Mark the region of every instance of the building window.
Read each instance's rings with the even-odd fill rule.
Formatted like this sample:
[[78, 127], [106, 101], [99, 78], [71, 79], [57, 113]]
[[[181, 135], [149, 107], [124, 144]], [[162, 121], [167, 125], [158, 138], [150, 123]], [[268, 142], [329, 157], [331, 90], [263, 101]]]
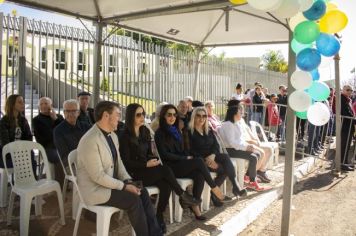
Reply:
[[46, 48], [42, 48], [41, 51], [41, 59], [40, 57], [41, 64], [41, 68], [44, 69], [47, 67], [47, 50]]
[[115, 72], [116, 70], [115, 63], [115, 59], [114, 55], [109, 55], [109, 72]]
[[78, 56], [78, 70], [82, 71], [86, 71], [86, 56], [84, 52], [83, 51], [79, 51]]
[[59, 69], [61, 70], [66, 69], [65, 54], [65, 50], [63, 49], [56, 49], [55, 60], [56, 58], [56, 67], [57, 71]]

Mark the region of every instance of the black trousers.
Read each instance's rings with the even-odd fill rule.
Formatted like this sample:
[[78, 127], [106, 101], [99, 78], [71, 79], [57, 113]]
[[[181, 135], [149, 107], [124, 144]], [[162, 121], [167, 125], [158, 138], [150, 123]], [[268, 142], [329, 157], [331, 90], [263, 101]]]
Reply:
[[117, 190], [112, 189], [110, 199], [105, 203], [99, 205], [113, 206], [127, 211], [130, 222], [135, 231], [136, 235], [149, 236], [158, 236], [163, 235], [159, 226], [155, 215], [155, 211], [150, 200], [147, 190], [143, 188], [139, 196], [133, 193], [127, 191]]
[[134, 180], [141, 180], [144, 186], [151, 186], [153, 185], [158, 187], [160, 191], [159, 196], [159, 200], [157, 208], [157, 215], [162, 214], [165, 210], [167, 206], [172, 189], [176, 194], [180, 196], [183, 192], [182, 188], [181, 188], [176, 179], [173, 172], [169, 166], [165, 165], [159, 165], [155, 167], [147, 168], [134, 172], [133, 175]]
[[209, 168], [211, 172], [215, 172], [217, 173], [217, 177], [215, 178], [215, 182], [217, 186], [221, 186], [226, 178], [227, 176], [231, 182], [233, 186], [233, 189], [239, 189], [236, 180], [236, 174], [235, 169], [229, 156], [230, 155], [220, 153], [215, 155], [215, 161], [218, 165], [218, 168], [214, 170]]
[[344, 128], [341, 132], [341, 163], [344, 164], [350, 164], [350, 159], [349, 161], [348, 155], [353, 137], [354, 129], [352, 125], [349, 129]]
[[201, 158], [193, 158], [195, 159], [188, 160], [184, 160], [173, 162], [167, 162], [167, 164], [172, 170], [176, 178], [189, 178], [193, 179], [194, 182], [193, 187], [193, 196], [197, 199], [201, 199], [201, 196], [203, 191], [204, 185], [205, 180], [211, 188], [215, 188], [217, 186], [211, 176], [209, 171], [204, 162]]
[[255, 153], [249, 152], [247, 151], [237, 150], [233, 148], [227, 148], [227, 151], [231, 157], [235, 158], [239, 158], [244, 159], [249, 161], [249, 163], [247, 173], [249, 177], [252, 182], [255, 181], [255, 178], [257, 174], [257, 172], [256, 168], [259, 157], [259, 155]]

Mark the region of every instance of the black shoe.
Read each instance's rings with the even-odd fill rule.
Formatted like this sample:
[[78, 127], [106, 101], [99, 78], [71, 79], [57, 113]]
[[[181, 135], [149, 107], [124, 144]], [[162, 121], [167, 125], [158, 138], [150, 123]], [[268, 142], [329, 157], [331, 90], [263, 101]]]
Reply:
[[214, 194], [211, 194], [211, 199], [215, 207], [222, 207], [224, 203], [217, 198]]
[[164, 221], [163, 215], [159, 216], [161, 215], [157, 215], [157, 218], [156, 216], [158, 224], [161, 229], [162, 233], [165, 234], [167, 233], [167, 229], [166, 225]]
[[221, 201], [224, 202], [229, 202], [233, 200], [234, 199], [228, 196], [225, 196], [223, 200]]
[[341, 170], [346, 171], [354, 171], [354, 168], [351, 167], [346, 165], [341, 165]]
[[204, 221], [207, 220], [207, 217], [203, 216], [204, 215], [197, 216], [193, 210], [192, 207], [189, 207], [190, 211], [194, 214], [195, 218], [200, 221]]
[[271, 179], [267, 176], [266, 172], [258, 171], [257, 170], [257, 175], [260, 179], [262, 183], [270, 183], [271, 181]]
[[246, 189], [238, 190], [240, 189], [233, 189], [232, 191], [235, 196], [244, 197], [246, 197], [248, 193]]
[[201, 200], [199, 200], [195, 199], [192, 195], [188, 194], [185, 190], [182, 195], [179, 196], [179, 202], [183, 209], [185, 209], [189, 207], [189, 206], [193, 206], [198, 205], [201, 203]]

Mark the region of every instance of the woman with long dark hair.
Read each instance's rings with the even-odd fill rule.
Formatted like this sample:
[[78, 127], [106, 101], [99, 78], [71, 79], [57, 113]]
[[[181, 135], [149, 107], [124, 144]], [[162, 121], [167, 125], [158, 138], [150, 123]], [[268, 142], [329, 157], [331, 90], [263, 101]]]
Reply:
[[[5, 108], [5, 114], [0, 121], [0, 146], [1, 150], [7, 144], [14, 141], [19, 140], [27, 140], [32, 141], [32, 134], [27, 120], [24, 115], [25, 108], [25, 104], [22, 96], [17, 94], [13, 94], [8, 97], [6, 101]], [[8, 168], [14, 167], [9, 154], [6, 158], [6, 164]], [[3, 168], [4, 166], [3, 160], [4, 159], [0, 158], [0, 167]], [[32, 156], [32, 160], [33, 166], [35, 171], [36, 162]]]
[[[203, 191], [205, 180], [211, 188], [213, 193], [219, 199], [223, 201], [224, 197], [219, 188], [213, 180], [207, 168], [202, 159], [198, 158], [194, 158], [186, 152], [183, 147], [183, 137], [181, 132], [179, 129], [178, 110], [173, 104], [163, 105], [160, 115], [159, 128], [155, 134], [155, 138], [158, 150], [163, 163], [168, 165], [170, 167], [177, 178], [190, 178], [194, 180], [193, 189], [193, 194], [194, 198], [201, 200], [201, 195]], [[197, 220], [205, 220], [207, 217], [202, 216], [198, 205], [191, 208]]]
[[[231, 161], [229, 156], [220, 152], [220, 147], [218, 143], [216, 138], [211, 129], [209, 129], [207, 118], [207, 110], [203, 107], [198, 107], [193, 110], [191, 119], [189, 124], [190, 130], [190, 134], [191, 152], [194, 157], [203, 159], [209, 170], [217, 173], [217, 176], [214, 181], [217, 186], [221, 186], [227, 176], [231, 182], [233, 187], [232, 191], [235, 196], [243, 196], [247, 195], [247, 191], [244, 189], [240, 189], [236, 180], [236, 173], [233, 165]], [[212, 194], [212, 200], [215, 205], [219, 205], [215, 198], [214, 194]]]
[[145, 110], [140, 104], [133, 103], [128, 105], [126, 109], [126, 117], [124, 130], [120, 136], [119, 143], [120, 141], [120, 154], [126, 168], [133, 179], [142, 181], [144, 186], [156, 186], [160, 189], [157, 211], [157, 219], [161, 226], [163, 232], [165, 232], [166, 228], [163, 217], [163, 212], [165, 211], [172, 189], [179, 197], [179, 201], [182, 207], [185, 208], [200, 204], [199, 200], [195, 199], [181, 188], [176, 179], [171, 169], [166, 165], [162, 165], [158, 158], [153, 155], [151, 144], [151, 137], [149, 129], [144, 124]]

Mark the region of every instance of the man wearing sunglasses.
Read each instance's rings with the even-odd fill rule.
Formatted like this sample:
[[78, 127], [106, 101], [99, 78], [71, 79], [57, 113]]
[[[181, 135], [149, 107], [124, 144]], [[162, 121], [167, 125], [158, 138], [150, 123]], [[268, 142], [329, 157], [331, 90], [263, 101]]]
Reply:
[[354, 165], [349, 162], [351, 162], [348, 157], [348, 155], [350, 148], [351, 143], [355, 129], [355, 123], [353, 119], [355, 115], [352, 110], [351, 97], [353, 91], [351, 86], [346, 84], [343, 88], [341, 96], [341, 114], [342, 118], [341, 141], [341, 160], [342, 166], [341, 164], [341, 169], [345, 171], [353, 171], [354, 169]]

